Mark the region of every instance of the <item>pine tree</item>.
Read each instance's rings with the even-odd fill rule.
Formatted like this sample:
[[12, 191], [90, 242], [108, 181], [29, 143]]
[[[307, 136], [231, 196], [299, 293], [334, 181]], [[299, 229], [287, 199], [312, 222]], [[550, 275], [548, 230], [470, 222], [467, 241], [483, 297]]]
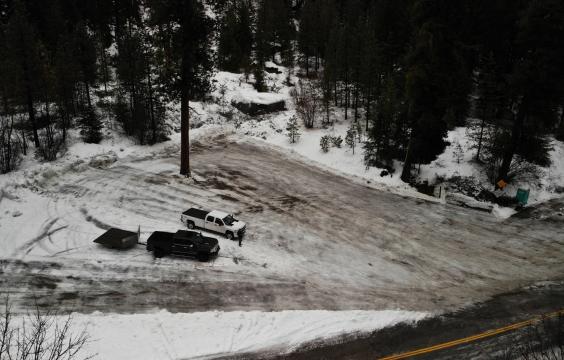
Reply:
[[[167, 56], [168, 74], [168, 80], [164, 83], [173, 92], [179, 94], [181, 106], [181, 159], [180, 174], [191, 177], [189, 150], [189, 101], [202, 97], [212, 89], [210, 80], [213, 69], [210, 46], [211, 26], [211, 20], [206, 16], [202, 0], [175, 0], [164, 2], [157, 0], [151, 0], [149, 4], [151, 11], [152, 22], [160, 27], [161, 31], [159, 45]], [[168, 49], [175, 49], [170, 53]]]
[[54, 57], [54, 71], [56, 79], [55, 91], [56, 95], [56, 102], [58, 105], [60, 124], [59, 125], [62, 131], [63, 142], [65, 142], [67, 137], [67, 131], [72, 125], [72, 118], [75, 113], [75, 89], [80, 80], [80, 74], [79, 65], [74, 57], [73, 44], [70, 34], [62, 34], [59, 39], [57, 48]]
[[90, 112], [93, 105], [91, 98], [91, 89], [95, 84], [97, 80], [97, 55], [94, 38], [91, 34], [85, 23], [81, 22], [77, 24], [77, 25], [74, 35], [75, 35], [73, 47], [75, 50], [74, 56], [77, 62], [81, 80], [84, 86], [84, 92], [86, 99], [86, 106]]
[[481, 156], [482, 150], [485, 140], [486, 128], [491, 125], [497, 123], [502, 105], [502, 96], [499, 90], [499, 83], [494, 55], [491, 53], [481, 60], [481, 65], [476, 78], [476, 99], [474, 102], [474, 116], [480, 120], [477, 122], [469, 122], [467, 129], [468, 136], [473, 143], [472, 147], [476, 149], [476, 160], [481, 162]]
[[287, 131], [287, 135], [291, 144], [296, 143], [299, 139], [301, 135], [299, 129], [297, 118], [298, 117], [294, 116], [289, 119], [286, 129]]
[[317, 48], [317, 34], [320, 12], [320, 1], [307, 1], [301, 12], [300, 30], [298, 39], [299, 49], [303, 56], [303, 66], [306, 71], [306, 76], [309, 77], [309, 73], [310, 65], [309, 67], [310, 58], [315, 55]]
[[233, 72], [239, 72], [242, 63], [243, 51], [241, 48], [239, 40], [237, 37], [237, 33], [239, 25], [239, 20], [237, 17], [237, 7], [236, 3], [232, 3], [225, 14], [222, 23], [220, 31], [217, 55], [218, 57], [219, 67], [223, 70]]
[[14, 9], [7, 25], [6, 36], [7, 48], [12, 50], [8, 53], [9, 59], [6, 63], [9, 67], [4, 73], [11, 78], [10, 82], [13, 84], [14, 94], [20, 104], [24, 105], [28, 113], [28, 119], [32, 128], [34, 144], [36, 148], [40, 147], [35, 105], [38, 94], [38, 90], [35, 86], [36, 80], [40, 78], [39, 59], [39, 44], [34, 27], [28, 20], [27, 11], [22, 0], [17, 0], [14, 5]]
[[101, 134], [102, 125], [99, 117], [93, 108], [89, 107], [83, 114], [80, 120], [81, 132], [83, 139], [86, 143], [99, 143], [102, 139], [102, 132]]
[[282, 56], [292, 51], [292, 42], [295, 37], [295, 30], [292, 21], [289, 7], [285, 0], [261, 0], [259, 4], [257, 12], [256, 39], [257, 64], [264, 67], [264, 62], [269, 59], [276, 63], [276, 55], [279, 54]]
[[323, 135], [320, 140], [320, 144], [321, 150], [325, 153], [327, 153], [329, 150], [331, 143], [331, 137], [328, 135]]
[[259, 92], [264, 92], [267, 90], [265, 81], [264, 72], [263, 67], [264, 69], [264, 62], [262, 65], [259, 63], [254, 66], [253, 72], [254, 76], [254, 85], [255, 89]]
[[[158, 95], [155, 83], [157, 79], [153, 69], [156, 65], [155, 54], [148, 35], [144, 31], [144, 26], [129, 29], [122, 34], [121, 47], [116, 59], [116, 72], [120, 87], [120, 101], [126, 102], [129, 112], [127, 116], [120, 114], [116, 117], [127, 134], [136, 137], [140, 144], [149, 143], [153, 144], [163, 138], [162, 134], [163, 112], [162, 105]], [[121, 105], [116, 109], [122, 110]]]
[[352, 149], [352, 153], [354, 154], [355, 153], [356, 141], [356, 130], [354, 124], [350, 124], [352, 125], [348, 128], [345, 138], [345, 143], [348, 147]]
[[395, 77], [391, 75], [387, 75], [384, 79], [375, 102], [379, 105], [370, 114], [372, 125], [368, 134], [369, 141], [374, 143], [376, 152], [374, 155], [377, 159], [379, 163], [383, 163], [387, 164], [391, 162], [394, 157], [398, 148], [401, 148], [401, 144], [394, 142], [394, 131], [398, 126], [397, 122], [399, 118], [399, 114], [403, 111], [403, 107]]
[[254, 10], [251, 1], [246, 0], [238, 2], [237, 13], [238, 24], [236, 32], [236, 37], [240, 50], [241, 57], [240, 58], [239, 67], [242, 68], [245, 74], [249, 74], [251, 70], [252, 60], [251, 60], [254, 43], [254, 38], [252, 25]]
[[561, 60], [564, 56], [564, 49], [560, 40], [564, 35], [564, 5], [561, 1], [553, 0], [541, 0], [526, 3], [517, 20], [517, 32], [512, 52], [516, 54], [509, 80], [509, 87], [512, 95], [509, 107], [513, 114], [510, 127], [511, 139], [507, 144], [505, 148], [499, 172], [499, 178], [509, 180], [511, 167], [515, 155], [519, 155], [522, 159], [544, 166], [550, 162], [548, 155], [549, 148], [546, 136], [554, 127], [558, 120], [558, 108], [564, 95], [564, 70], [561, 65]]
[[[416, 163], [424, 164], [432, 161], [443, 152], [446, 146], [445, 136], [449, 125], [446, 121], [446, 113], [451, 110], [456, 119], [464, 116], [468, 107], [468, 96], [470, 92], [470, 84], [471, 74], [467, 69], [465, 60], [461, 53], [459, 46], [452, 46], [458, 42], [456, 28], [449, 32], [448, 25], [456, 26], [450, 23], [449, 11], [454, 5], [443, 1], [436, 3], [422, 1], [417, 3], [415, 19], [418, 26], [415, 44], [408, 58], [409, 65], [406, 77], [406, 94], [408, 103], [411, 134], [407, 148], [401, 180], [408, 182], [412, 181], [411, 167]], [[437, 13], [438, 5], [446, 7]]]

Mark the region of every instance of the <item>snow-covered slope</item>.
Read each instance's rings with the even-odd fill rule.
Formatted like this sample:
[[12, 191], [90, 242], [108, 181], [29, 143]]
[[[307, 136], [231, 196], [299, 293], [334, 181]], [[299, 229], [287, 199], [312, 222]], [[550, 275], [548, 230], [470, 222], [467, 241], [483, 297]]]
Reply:
[[[437, 160], [428, 165], [422, 166], [420, 178], [431, 183], [435, 182], [438, 177], [445, 179], [454, 177], [471, 178], [475, 185], [494, 192], [494, 187], [488, 179], [483, 168], [473, 160], [475, 153], [470, 144], [465, 127], [459, 127], [449, 132], [447, 139], [450, 143], [443, 154], [439, 156]], [[535, 204], [555, 198], [564, 196], [564, 142], [552, 140], [552, 149], [549, 155], [552, 161], [550, 167], [544, 168], [528, 164], [529, 167], [536, 168], [536, 175], [532, 176], [528, 174], [516, 177], [503, 191], [495, 191], [496, 195], [500, 196], [515, 197], [518, 188], [530, 189], [529, 205]], [[457, 143], [461, 146], [463, 152], [461, 157], [457, 160]]]

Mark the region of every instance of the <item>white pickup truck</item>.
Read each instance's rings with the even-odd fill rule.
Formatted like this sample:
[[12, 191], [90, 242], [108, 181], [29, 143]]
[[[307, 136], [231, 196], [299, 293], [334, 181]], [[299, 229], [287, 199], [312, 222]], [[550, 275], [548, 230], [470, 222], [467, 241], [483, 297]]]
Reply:
[[219, 211], [209, 211], [193, 208], [191, 208], [182, 213], [181, 217], [181, 221], [190, 229], [200, 228], [209, 231], [223, 234], [229, 239], [241, 238], [244, 236], [246, 229], [246, 224], [243, 222], [236, 219], [230, 214]]

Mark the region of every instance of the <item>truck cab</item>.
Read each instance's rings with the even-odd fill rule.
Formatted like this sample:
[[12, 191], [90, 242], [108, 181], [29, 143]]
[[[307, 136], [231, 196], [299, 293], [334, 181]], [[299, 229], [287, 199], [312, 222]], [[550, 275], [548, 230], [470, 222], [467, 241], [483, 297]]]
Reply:
[[181, 221], [190, 229], [200, 228], [209, 231], [219, 233], [224, 235], [229, 239], [242, 238], [246, 230], [246, 225], [245, 223], [234, 218], [232, 215], [225, 212], [215, 210], [210, 212], [199, 209], [192, 208], [182, 213], [181, 217]]
[[238, 237], [242, 237], [246, 229], [246, 224], [236, 219], [231, 215], [227, 213], [219, 211], [212, 211], [206, 215], [204, 223], [204, 229], [219, 233], [225, 234], [227, 238], [232, 239]]

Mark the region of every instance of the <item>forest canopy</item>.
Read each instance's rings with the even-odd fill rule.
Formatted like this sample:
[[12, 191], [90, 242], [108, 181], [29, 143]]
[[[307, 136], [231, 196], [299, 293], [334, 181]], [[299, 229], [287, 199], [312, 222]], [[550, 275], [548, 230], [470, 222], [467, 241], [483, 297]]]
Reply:
[[[301, 97], [320, 95], [327, 117], [329, 107], [343, 108], [345, 116], [362, 125], [368, 135], [363, 144], [367, 166], [389, 167], [394, 160], [404, 161], [403, 180], [411, 182], [416, 165], [429, 163], [445, 150], [447, 130], [466, 125], [476, 151], [476, 160], [486, 165], [492, 182], [512, 177], [512, 167], [517, 158], [545, 166], [548, 162], [549, 136], [564, 138], [564, 65], [564, 2], [557, 0], [536, 0], [532, 1], [484, 0], [242, 0], [221, 1], [95, 0], [87, 1], [67, 0], [0, 0], [0, 171], [13, 171], [22, 155], [33, 149], [37, 157], [47, 161], [56, 159], [68, 142], [68, 129], [79, 128], [84, 142], [101, 142], [107, 118], [115, 119], [124, 133], [143, 144], [152, 144], [166, 139], [166, 102], [181, 102], [182, 149], [188, 149], [189, 101], [205, 101], [213, 85], [211, 80], [215, 70], [242, 73], [260, 92], [269, 90], [264, 81], [266, 64], [270, 61], [295, 71], [301, 78], [315, 84], [315, 89]], [[189, 155], [183, 157], [181, 172], [189, 176]]]

